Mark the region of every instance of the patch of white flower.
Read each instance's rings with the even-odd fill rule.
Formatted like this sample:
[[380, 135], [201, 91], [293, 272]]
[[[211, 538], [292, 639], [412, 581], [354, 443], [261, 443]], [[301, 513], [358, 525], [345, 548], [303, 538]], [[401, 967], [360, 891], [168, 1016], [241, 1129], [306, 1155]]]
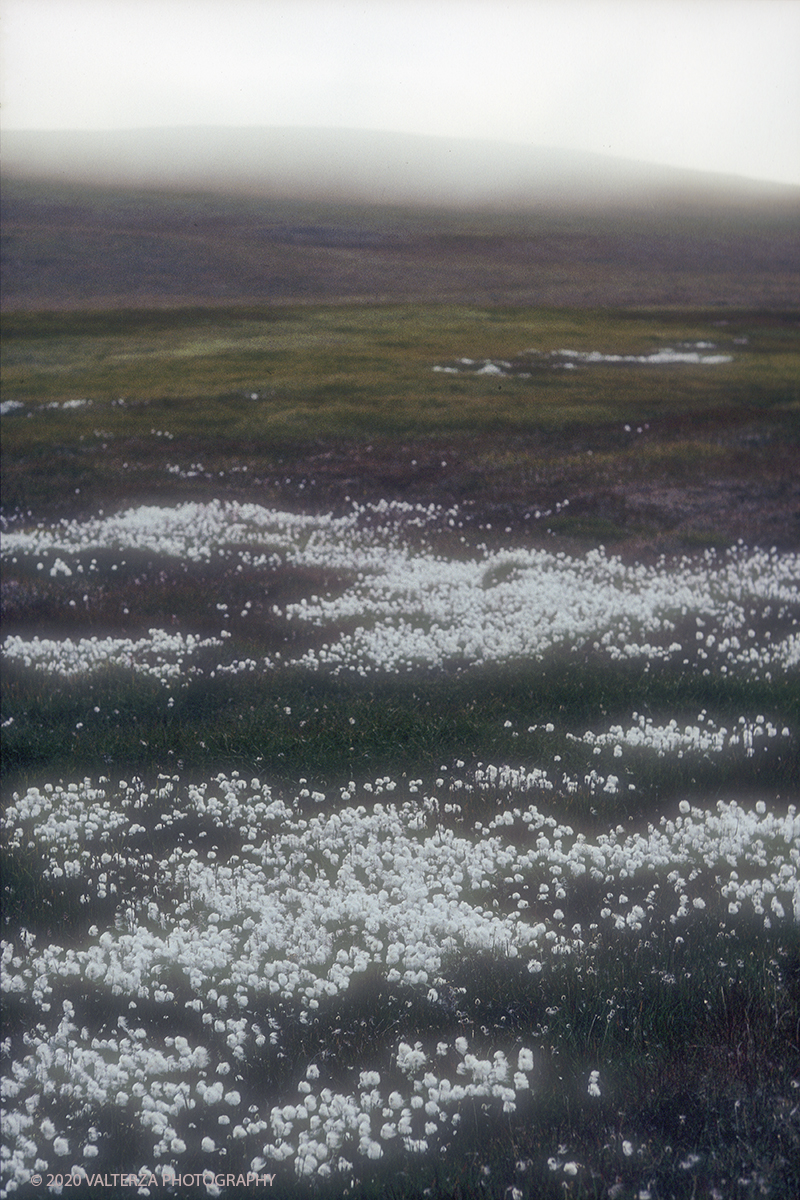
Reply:
[[[320, 1069], [313, 1065], [279, 1103], [247, 1104], [240, 1091], [229, 1087], [204, 1046], [192, 1046], [185, 1036], [166, 1037], [164, 1048], [153, 1046], [144, 1028], [136, 1027], [136, 1019], [119, 1018], [113, 1034], [93, 1038], [76, 1023], [73, 1005], [65, 1000], [61, 1019], [53, 1036], [40, 1024], [26, 1040], [28, 1055], [14, 1066], [14, 1079], [5, 1090], [8, 1098], [26, 1097], [25, 1104], [8, 1117], [5, 1129], [11, 1143], [4, 1163], [5, 1195], [50, 1161], [49, 1149], [57, 1156], [69, 1153], [67, 1139], [56, 1135], [56, 1125], [35, 1115], [43, 1093], [69, 1104], [71, 1110], [111, 1106], [124, 1111], [128, 1124], [150, 1141], [149, 1153], [160, 1174], [179, 1174], [187, 1143], [177, 1131], [191, 1114], [193, 1128], [216, 1127], [217, 1139], [204, 1135], [199, 1144], [205, 1155], [224, 1150], [223, 1139], [244, 1142], [253, 1156], [250, 1169], [259, 1173], [286, 1162], [298, 1177], [321, 1178], [352, 1171], [355, 1162], [378, 1159], [401, 1148], [414, 1155], [447, 1141], [458, 1127], [465, 1106], [477, 1103], [504, 1113], [514, 1112], [520, 1095], [530, 1095], [531, 1052], [520, 1049], [516, 1071], [501, 1050], [486, 1059], [470, 1051], [466, 1037], [459, 1037], [454, 1047], [441, 1043], [433, 1063], [418, 1042], [414, 1048], [401, 1041], [396, 1047], [391, 1082], [383, 1085], [379, 1071], [361, 1071], [357, 1088], [347, 1094], [319, 1084]], [[71, 1168], [76, 1178], [92, 1178], [83, 1166]]]
[[[554, 653], [592, 652], [613, 660], [638, 659], [666, 661], [705, 673], [737, 673], [766, 679], [800, 665], [798, 555], [738, 547], [722, 556], [709, 551], [699, 559], [663, 560], [654, 566], [628, 565], [599, 549], [578, 558], [542, 550], [491, 550], [480, 544], [456, 559], [435, 554], [411, 534], [427, 528], [458, 529], [460, 510], [396, 504], [355, 505], [346, 516], [312, 516], [274, 511], [257, 505], [216, 502], [139, 508], [110, 517], [5, 533], [3, 557], [30, 560], [53, 571], [72, 570], [67, 560], [101, 547], [122, 552], [134, 549], [196, 561], [222, 558], [243, 567], [308, 567], [338, 572], [346, 585], [339, 596], [311, 596], [272, 611], [288, 624], [324, 631], [321, 646], [281, 661], [333, 674], [391, 672], [527, 660], [539, 661]], [[6, 639], [5, 653], [57, 663], [57, 650]], [[761, 639], [755, 629], [767, 615], [778, 619], [778, 636]], [[224, 671], [256, 669], [251, 659], [240, 664], [220, 663]], [[265, 657], [259, 669], [276, 665]], [[68, 662], [79, 652], [66, 650]], [[119, 653], [113, 640], [108, 654]]]
[[[512, 808], [460, 835], [438, 823], [436, 795], [388, 804], [374, 801], [375, 790], [396, 793], [395, 781], [382, 779], [362, 790], [349, 786], [349, 804], [335, 812], [305, 815], [299, 801], [280, 800], [260, 781], [221, 774], [202, 784], [165, 776], [150, 790], [138, 782], [51, 784], [14, 795], [5, 818], [6, 847], [35, 854], [51, 886], [74, 880], [87, 904], [109, 900], [106, 927], [92, 925], [79, 945], [26, 933], [2, 946], [4, 992], [34, 1002], [43, 1021], [25, 1037], [21, 1055], [5, 1047], [4, 1129], [9, 1151], [3, 1166], [6, 1187], [52, 1165], [76, 1126], [59, 1126], [65, 1112], [119, 1110], [149, 1143], [151, 1161], [177, 1168], [187, 1145], [186, 1118], [222, 1152], [244, 1140], [257, 1164], [288, 1163], [299, 1177], [348, 1172], [356, 1161], [378, 1159], [396, 1145], [413, 1154], [440, 1143], [458, 1127], [465, 1104], [485, 1104], [510, 1114], [531, 1087], [532, 1051], [521, 1048], [514, 1067], [506, 1051], [474, 1052], [465, 1036], [435, 1048], [397, 1042], [391, 1079], [366, 1063], [357, 1088], [347, 1092], [329, 1085], [314, 1063], [291, 1095], [244, 1097], [235, 1077], [245, 1059], [281, 1054], [282, 1020], [251, 1015], [266, 1004], [277, 1015], [287, 1003], [308, 1023], [322, 1004], [377, 968], [389, 983], [455, 1014], [458, 1001], [447, 984], [447, 959], [473, 951], [501, 952], [538, 973], [544, 961], [579, 955], [602, 926], [646, 938], [658, 896], [676, 924], [715, 899], [728, 921], [760, 915], [764, 924], [800, 919], [800, 818], [792, 806], [783, 814], [721, 802], [711, 811], [681, 803], [679, 812], [638, 834], [617, 829], [590, 839], [533, 806]], [[141, 1003], [173, 1012], [177, 1003], [191, 1011], [214, 1040], [203, 1046], [177, 1033], [154, 1046], [135, 1016]], [[81, 1026], [70, 1001], [57, 1002], [65, 986], [117, 996], [130, 1012], [99, 1037]], [[604, 887], [608, 899], [589, 930], [565, 921], [563, 906], [586, 877]], [[179, 832], [186, 821], [199, 822], [206, 834], [185, 845]], [[236, 852], [222, 854], [213, 846], [221, 833], [238, 835]], [[147, 847], [158, 830], [171, 831], [161, 852]], [[587, 1084], [590, 1097], [602, 1090], [595, 1070]]]
[[49, 639], [36, 637], [26, 639], [16, 635], [8, 635], [3, 643], [3, 654], [8, 659], [47, 673], [68, 677], [88, 675], [109, 667], [115, 667], [155, 677], [163, 682], [180, 680], [198, 672], [190, 660], [200, 649], [223, 646], [221, 638], [206, 638], [152, 628], [146, 637], [136, 639], [107, 637]]
[[[180, 975], [203, 1006], [227, 1012], [245, 1008], [253, 994], [290, 999], [313, 1011], [324, 997], [349, 989], [352, 979], [377, 963], [390, 983], [429, 989], [440, 978], [448, 955], [503, 946], [511, 957], [573, 954], [584, 945], [584, 933], [569, 934], [555, 906], [584, 875], [608, 885], [614, 896], [607, 919], [635, 928], [647, 924], [647, 911], [617, 889], [622, 879], [677, 896], [672, 916], [679, 920], [693, 905], [685, 879], [692, 871], [705, 873], [704, 902], [709, 901], [708, 874], [716, 879], [717, 896], [770, 919], [797, 910], [800, 821], [792, 807], [784, 816], [720, 802], [712, 812], [682, 805], [680, 814], [636, 835], [620, 828], [591, 840], [532, 806], [508, 810], [462, 836], [439, 825], [434, 802], [345, 806], [337, 812], [305, 816], [258, 782], [219, 775], [211, 783], [180, 785], [167, 777], [149, 793], [124, 782], [115, 790], [89, 781], [64, 787], [33, 788], [15, 797], [6, 814], [7, 847], [32, 849], [44, 862], [44, 879], [76, 878], [85, 887], [87, 902], [97, 894], [119, 896], [115, 925], [78, 949], [51, 944], [33, 949], [4, 973], [3, 987], [48, 1002], [55, 976], [77, 974], [133, 999], [173, 1000], [164, 974]], [[213, 851], [173, 844], [160, 856], [142, 851], [142, 813], [160, 811], [155, 829], [179, 829], [192, 815], [203, 819], [210, 831], [237, 831], [242, 843], [238, 852], [224, 860]], [[136, 863], [141, 877], [136, 901], [125, 900], [124, 871]], [[526, 907], [517, 905], [509, 889], [531, 897]]]
[[[537, 972], [545, 959], [581, 954], [588, 931], [566, 927], [560, 906], [585, 876], [609, 890], [599, 922], [646, 936], [655, 895], [672, 896], [673, 923], [705, 903], [687, 881], [703, 872], [706, 900], [714, 889], [730, 915], [758, 912], [766, 924], [800, 918], [800, 817], [722, 803], [708, 812], [681, 803], [679, 814], [636, 834], [617, 829], [590, 840], [532, 806], [509, 810], [459, 836], [438, 823], [434, 799], [394, 804], [360, 804], [309, 817], [256, 781], [220, 774], [204, 785], [165, 776], [149, 791], [135, 781], [32, 788], [14, 798], [6, 813], [7, 848], [31, 851], [44, 862], [44, 881], [78, 881], [87, 902], [110, 897], [114, 917], [104, 930], [93, 924], [80, 946], [25, 934], [2, 947], [2, 986], [7, 994], [32, 998], [44, 1020], [25, 1040], [24, 1054], [6, 1063], [6, 1182], [22, 1181], [73, 1129], [58, 1128], [59, 1112], [117, 1108], [150, 1140], [152, 1161], [179, 1167], [188, 1110], [201, 1133], [212, 1127], [216, 1148], [243, 1138], [253, 1149], [253, 1163], [291, 1163], [300, 1177], [350, 1170], [355, 1158], [380, 1158], [392, 1144], [419, 1153], [457, 1128], [463, 1105], [477, 1099], [510, 1113], [530, 1087], [531, 1051], [519, 1050], [516, 1070], [501, 1049], [487, 1058], [470, 1051], [467, 1037], [439, 1045], [434, 1063], [423, 1045], [396, 1044], [396, 1077], [384, 1088], [378, 1071], [366, 1067], [354, 1092], [326, 1086], [317, 1066], [309, 1069], [294, 1095], [247, 1105], [227, 1077], [252, 1052], [280, 1054], [282, 1022], [253, 1019], [253, 1004], [297, 1004], [304, 1019], [377, 966], [389, 984], [421, 992], [434, 1007], [446, 1002], [446, 956], [499, 948]], [[62, 1002], [58, 1027], [46, 1018], [66, 982], [125, 999], [132, 1015], [98, 1038], [80, 1027], [69, 1001]], [[172, 1009], [181, 1002], [218, 1035], [215, 1053], [179, 1035], [153, 1046], [135, 1017], [140, 1002]], [[149, 849], [144, 821], [174, 832], [161, 855]], [[208, 843], [225, 829], [240, 836], [238, 852], [221, 857]], [[180, 827], [187, 819], [204, 821], [209, 838], [181, 846]], [[599, 1073], [592, 1072], [589, 1096], [600, 1091]], [[135, 871], [136, 897], [124, 882]]]
[[[719, 726], [705, 710], [687, 723], [633, 714], [628, 722], [573, 737], [595, 762], [623, 760], [573, 777], [554, 767], [458, 762], [435, 778], [350, 782], [331, 798], [300, 781], [296, 797], [278, 796], [265, 782], [230, 773], [203, 780], [164, 774], [150, 787], [137, 778], [40, 784], [14, 794], [4, 814], [4, 847], [12, 856], [33, 861], [44, 887], [74, 895], [88, 927], [80, 938], [22, 928], [2, 943], [2, 988], [9, 1003], [35, 1006], [38, 1023], [2, 1043], [3, 1141], [0, 1194], [7, 1195], [37, 1172], [82, 1173], [102, 1154], [101, 1116], [111, 1112], [128, 1125], [146, 1161], [176, 1173], [194, 1155], [249, 1162], [253, 1173], [286, 1167], [296, 1178], [350, 1177], [364, 1165], [395, 1153], [417, 1154], [446, 1145], [465, 1116], [511, 1114], [536, 1091], [532, 1049], [481, 1042], [462, 1011], [450, 966], [472, 953], [504, 956], [534, 975], [583, 958], [602, 937], [638, 940], [710, 915], [719, 929], [800, 922], [800, 819], [794, 806], [776, 810], [721, 800], [711, 809], [683, 801], [659, 821], [635, 832], [620, 826], [589, 837], [541, 808], [553, 791], [615, 794], [632, 785], [628, 756], [753, 755], [793, 735], [762, 713]], [[136, 509], [107, 518], [6, 532], [1, 553], [60, 582], [82, 571], [81, 556], [102, 548], [253, 567], [321, 567], [338, 572], [346, 587], [336, 598], [313, 596], [275, 612], [288, 623], [323, 630], [322, 646], [292, 660], [314, 671], [370, 673], [530, 659], [584, 650], [609, 659], [658, 658], [694, 670], [769, 678], [799, 665], [798, 556], [737, 548], [727, 554], [631, 567], [597, 549], [582, 557], [465, 545], [457, 560], [433, 553], [426, 534], [460, 529], [460, 510], [407, 505], [354, 506], [346, 516], [306, 516], [219, 502]], [[435, 1045], [385, 1040], [344, 1084], [321, 1056], [290, 1078], [278, 1070], [291, 1029], [313, 1026], [321, 1011], [376, 974], [391, 988], [465, 1032]], [[228, 633], [205, 639], [153, 629], [143, 638], [4, 639], [4, 656], [29, 668], [66, 677], [110, 667], [156, 675], [166, 685], [198, 675], [198, 654], [223, 647]], [[115, 1018], [90, 1029], [65, 995], [106, 998]], [[247, 1093], [248, 1069], [255, 1061], [285, 1082]], [[227, 658], [209, 672], [270, 670], [272, 661]], [[570, 1178], [584, 1168], [560, 1149], [550, 1166]], [[459, 799], [479, 793], [484, 821], [466, 819]], [[587, 886], [600, 899], [595, 910], [574, 912]], [[585, 1091], [598, 1102], [606, 1090], [592, 1069]], [[168, 1018], [153, 1041], [152, 1013]], [[563, 735], [550, 723], [527, 732]], [[769, 620], [773, 639], [756, 633]]]
[[634, 723], [626, 729], [619, 725], [611, 726], [607, 732], [598, 734], [588, 731], [580, 738], [567, 734], [568, 740], [581, 741], [591, 747], [612, 747], [616, 757], [622, 757], [626, 749], [648, 750], [662, 758], [672, 754], [681, 759], [685, 752], [698, 752], [704, 754], [721, 754], [741, 745], [747, 757], [753, 757], [758, 746], [765, 748], [769, 741], [778, 737], [790, 737], [790, 730], [784, 726], [781, 730], [761, 714], [752, 721], [742, 716], [730, 730], [723, 726], [718, 727], [704, 712], [698, 715], [697, 723], [681, 726], [674, 718], [664, 725], [657, 725], [648, 717], [635, 713], [631, 716]]

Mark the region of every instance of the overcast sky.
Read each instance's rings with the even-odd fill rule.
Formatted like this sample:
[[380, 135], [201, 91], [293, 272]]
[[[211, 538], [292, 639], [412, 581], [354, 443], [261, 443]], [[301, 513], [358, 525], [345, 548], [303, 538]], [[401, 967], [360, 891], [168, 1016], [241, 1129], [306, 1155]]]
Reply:
[[3, 122], [6, 128], [93, 129], [195, 124], [343, 127], [483, 138], [594, 151], [610, 155], [800, 184], [800, 0], [321, 0], [0, 0]]

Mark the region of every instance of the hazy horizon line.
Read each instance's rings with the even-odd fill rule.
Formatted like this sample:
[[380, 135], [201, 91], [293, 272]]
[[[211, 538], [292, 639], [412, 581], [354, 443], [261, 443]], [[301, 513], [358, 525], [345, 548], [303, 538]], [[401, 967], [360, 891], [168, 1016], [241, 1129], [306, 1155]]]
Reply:
[[182, 192], [361, 205], [517, 213], [544, 209], [594, 212], [614, 208], [637, 212], [702, 207], [717, 212], [740, 206], [800, 206], [800, 185], [610, 155], [556, 145], [535, 145], [495, 139], [320, 125], [144, 125], [117, 128], [4, 130], [1, 168], [4, 181]]
[[[19, 126], [9, 125], [0, 118], [0, 134], [87, 135], [112, 135], [132, 133], [227, 130], [276, 132], [289, 130], [328, 135], [355, 135], [377, 139], [400, 138], [418, 142], [500, 147], [507, 146], [519, 150], [554, 152], [567, 158], [600, 160], [606, 163], [632, 167], [651, 168], [693, 176], [765, 185], [776, 188], [800, 190], [800, 177], [796, 182], [760, 175], [691, 166], [656, 158], [645, 158], [607, 153], [601, 150], [570, 147], [558, 143], [521, 141], [512, 137], [483, 137], [458, 134], [429, 134], [395, 128], [375, 128], [352, 125], [332, 125], [284, 123], [276, 124], [255, 123], [205, 122], [151, 123], [83, 127]], [[5, 154], [0, 157], [0, 170], [4, 166]]]

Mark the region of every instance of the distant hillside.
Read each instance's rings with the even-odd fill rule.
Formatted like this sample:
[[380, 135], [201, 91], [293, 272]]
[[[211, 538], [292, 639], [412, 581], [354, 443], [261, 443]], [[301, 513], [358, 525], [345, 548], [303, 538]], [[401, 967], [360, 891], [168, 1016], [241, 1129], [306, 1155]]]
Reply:
[[262, 196], [376, 204], [529, 208], [533, 206], [635, 205], [691, 199], [735, 202], [800, 199], [800, 189], [622, 160], [586, 153], [496, 142], [338, 129], [197, 127], [100, 131], [6, 131], [3, 135], [3, 172], [13, 178], [54, 178], [68, 182], [258, 194]]
[[800, 190], [660, 168], [621, 166], [600, 157], [432, 139], [291, 130], [165, 130], [107, 134], [5, 134], [3, 140], [3, 310], [253, 303], [422, 301], [496, 305], [796, 308], [800, 302]]

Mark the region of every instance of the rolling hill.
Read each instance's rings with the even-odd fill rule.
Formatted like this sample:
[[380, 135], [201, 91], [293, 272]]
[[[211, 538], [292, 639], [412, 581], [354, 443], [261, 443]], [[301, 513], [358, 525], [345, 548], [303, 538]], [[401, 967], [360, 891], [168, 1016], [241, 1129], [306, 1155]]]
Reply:
[[9, 310], [89, 307], [245, 303], [428, 301], [561, 306], [796, 306], [800, 295], [800, 189], [543, 148], [351, 131], [284, 129], [163, 129], [83, 132], [5, 131], [3, 141], [3, 308]]

